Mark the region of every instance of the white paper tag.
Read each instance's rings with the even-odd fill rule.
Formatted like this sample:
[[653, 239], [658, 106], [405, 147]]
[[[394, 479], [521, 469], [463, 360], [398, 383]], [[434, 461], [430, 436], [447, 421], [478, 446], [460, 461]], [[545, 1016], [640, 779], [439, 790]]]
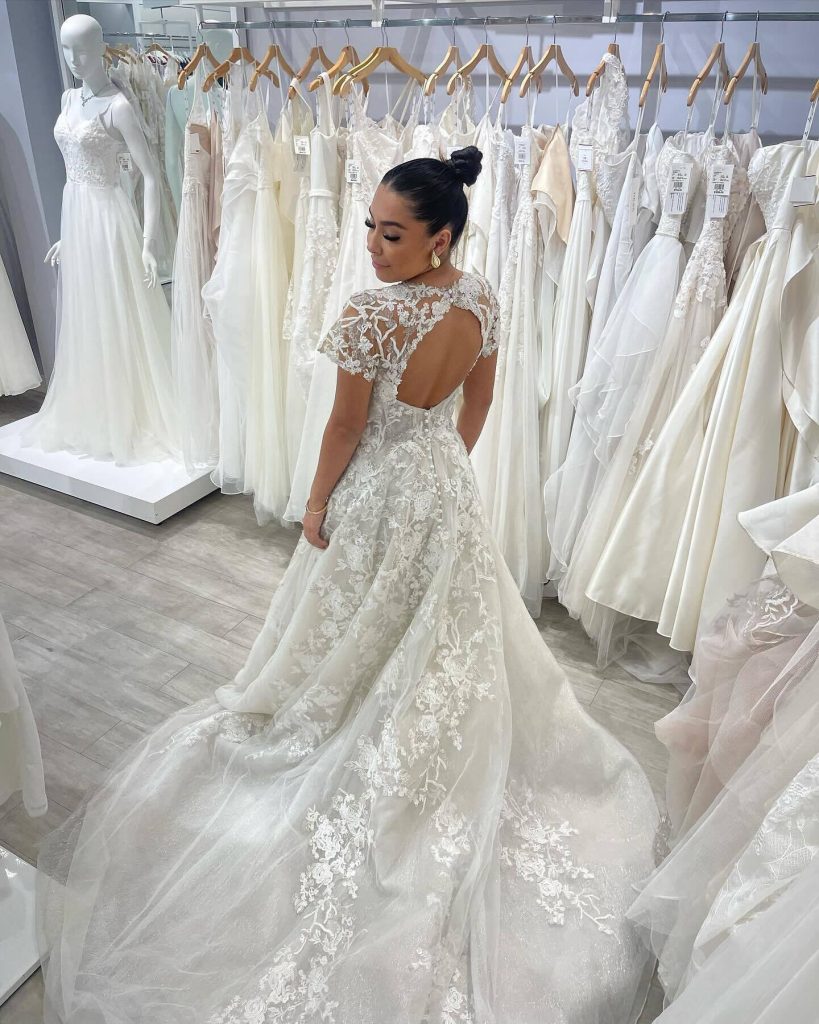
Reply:
[[361, 170], [359, 162], [353, 159], [348, 158], [345, 163], [345, 175], [347, 183], [361, 183]]
[[707, 184], [706, 217], [712, 219], [726, 218], [728, 212], [733, 171], [733, 164], [715, 164], [709, 169]]
[[594, 149], [593, 145], [585, 144], [587, 145], [579, 145], [577, 149], [577, 156], [576, 171], [589, 171], [593, 170], [594, 160]]
[[638, 177], [632, 183], [629, 198], [629, 224], [634, 225], [637, 217], [639, 205], [639, 201], [641, 190], [641, 182]]
[[531, 161], [531, 140], [529, 136], [516, 137], [514, 141], [514, 162], [515, 166], [528, 166]]
[[796, 177], [792, 180], [789, 197], [790, 203], [795, 206], [810, 205], [814, 204], [816, 197], [816, 176], [814, 175]]
[[129, 151], [125, 151], [118, 153], [117, 157], [120, 169], [126, 172], [131, 172], [133, 168], [132, 157]]
[[197, 155], [201, 153], [202, 149], [201, 141], [198, 135], [194, 131], [191, 135], [190, 151], [193, 155]]
[[666, 212], [673, 214], [681, 214], [685, 212], [691, 175], [691, 163], [677, 163], [672, 165], [666, 197]]
[[294, 135], [293, 140], [294, 150], [296, 155], [305, 156], [310, 154], [310, 139], [309, 135]]

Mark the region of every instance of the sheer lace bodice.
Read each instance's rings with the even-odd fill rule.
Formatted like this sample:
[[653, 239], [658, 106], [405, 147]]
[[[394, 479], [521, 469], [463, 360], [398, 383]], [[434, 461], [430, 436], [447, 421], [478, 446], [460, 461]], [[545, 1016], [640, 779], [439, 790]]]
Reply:
[[107, 110], [88, 120], [71, 123], [67, 112], [71, 100], [66, 100], [54, 128], [54, 135], [65, 162], [67, 179], [71, 182], [99, 187], [114, 187], [120, 183], [119, 154], [127, 150], [124, 142], [113, 137], [106, 128], [102, 119]]
[[[656, 175], [661, 207], [661, 218], [656, 233], [676, 238], [680, 236], [682, 223], [687, 211], [690, 197], [694, 194], [701, 171], [699, 163], [693, 155], [685, 150], [682, 133], [667, 139], [656, 161]], [[690, 167], [690, 176], [685, 205], [679, 212], [671, 212], [668, 196], [668, 190], [673, 168], [685, 165]]]
[[594, 198], [597, 187], [597, 176], [601, 163], [607, 155], [620, 152], [625, 148], [628, 140], [628, 90], [624, 68], [618, 57], [607, 53], [603, 58], [606, 65], [598, 86], [591, 96], [576, 107], [572, 122], [573, 129], [570, 139], [570, 151], [573, 163], [577, 168], [580, 146], [593, 146], [593, 170], [579, 170], [577, 174], [577, 199]]

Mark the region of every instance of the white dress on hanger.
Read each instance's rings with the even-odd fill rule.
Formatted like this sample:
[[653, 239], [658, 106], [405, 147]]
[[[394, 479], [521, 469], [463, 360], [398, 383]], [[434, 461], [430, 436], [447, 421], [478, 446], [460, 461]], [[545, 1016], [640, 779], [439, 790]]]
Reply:
[[[368, 254], [366, 221], [372, 197], [385, 173], [403, 160], [404, 153], [411, 143], [418, 119], [422, 92], [411, 79], [396, 106], [403, 101], [410, 106], [406, 124], [402, 124], [390, 111], [380, 124], [367, 115], [365, 97], [356, 87], [351, 94], [351, 125], [347, 141], [347, 160], [355, 164], [359, 180], [351, 184], [343, 211], [339, 235], [338, 256], [325, 307], [324, 332], [340, 316], [350, 296], [357, 291], [379, 285]], [[337, 374], [332, 362], [318, 354], [314, 363], [302, 435], [284, 521], [301, 522], [318, 463], [321, 444], [334, 400]]]
[[54, 132], [66, 164], [67, 180], [63, 194], [60, 265], [61, 297], [55, 363], [44, 404], [23, 433], [23, 443], [50, 451], [68, 449], [96, 458], [128, 465], [163, 459], [178, 452], [177, 411], [174, 404], [170, 359], [170, 312], [161, 288], [148, 288], [142, 261], [142, 233], [134, 208], [121, 186], [119, 156], [128, 150], [123, 141], [112, 133], [109, 109], [86, 121], [80, 116], [79, 89], [65, 92]]
[[[626, 145], [628, 90], [623, 64], [614, 55], [606, 53], [603, 58], [605, 65], [599, 84], [591, 96], [575, 108], [570, 148], [577, 176], [577, 193], [558, 291], [554, 322], [554, 338], [553, 371], [544, 429], [542, 459], [544, 481], [557, 470], [565, 459], [571, 432], [573, 409], [569, 393], [580, 377], [585, 359], [591, 312], [608, 234], [608, 226], [596, 188], [597, 169], [606, 154], [618, 153]], [[591, 169], [577, 169], [580, 162], [587, 158]]]
[[310, 385], [332, 280], [337, 266], [339, 235], [339, 202], [342, 182], [336, 104], [332, 95], [332, 80], [325, 73], [321, 75], [323, 83], [316, 92], [317, 114], [316, 123], [310, 134], [309, 177], [308, 201], [297, 274], [291, 281], [284, 332], [289, 354], [287, 393], [287, 425], [289, 464], [295, 467], [303, 433]]
[[374, 382], [366, 431], [329, 501], [323, 551], [301, 537], [243, 670], [213, 695], [177, 712], [125, 755], [104, 784], [40, 847], [38, 923], [44, 958], [47, 1023], [82, 1024], [91, 1016], [101, 1024], [141, 1017], [212, 1024], [322, 1022], [326, 1024], [465, 1024], [469, 1022], [620, 1024], [638, 1018], [653, 965], [623, 918], [635, 885], [651, 869], [658, 814], [649, 783], [634, 758], [582, 708], [519, 597], [482, 509], [469, 458], [452, 420], [461, 387], [430, 410], [415, 408], [396, 399], [405, 367], [427, 335], [454, 307], [473, 313], [481, 329], [483, 357], [496, 349], [494, 300], [481, 279], [465, 276], [443, 288], [406, 284], [359, 293], [319, 347], [335, 364]]
[[[619, 293], [602, 330], [591, 335], [583, 376], [569, 392], [575, 410], [566, 457], [561, 467], [547, 480], [544, 490], [551, 553], [549, 579], [560, 582], [570, 563], [578, 534], [593, 504], [599, 485], [633, 410], [670, 317], [685, 266], [685, 254], [679, 237], [687, 205], [671, 206], [667, 192], [673, 169], [687, 168], [691, 176], [687, 198], [692, 195], [700, 170], [680, 133], [665, 142], [654, 165], [662, 215], [653, 238], [642, 251], [626, 281], [619, 286]], [[651, 182], [646, 190], [637, 153], [631, 154], [632, 166], [618, 212], [633, 225], [623, 239], [619, 217], [614, 216], [618, 229], [614, 236], [617, 253], [626, 249], [625, 263], [628, 268], [630, 240], [638, 228], [642, 194], [650, 202]], [[577, 601], [559, 588], [561, 599], [573, 610]], [[611, 283], [615, 282], [617, 258], [610, 261]], [[607, 268], [604, 264], [603, 281], [607, 281]]]
[[[671, 315], [642, 377], [635, 378], [631, 413], [579, 536], [560, 597], [574, 615], [579, 615], [588, 633], [599, 641], [601, 662], [621, 653], [626, 640], [633, 641], [642, 627], [622, 618], [621, 595], [631, 593], [635, 602], [648, 601], [663, 577], [665, 561], [657, 556], [656, 545], [665, 543], [674, 528], [671, 521], [683, 513], [687, 493], [682, 466], [669, 465], [664, 487], [654, 503], [640, 504], [635, 496], [653, 456], [657, 439], [670, 415], [674, 415], [687, 382], [703, 353], [708, 351], [726, 303], [725, 245], [736, 217], [748, 206], [748, 177], [739, 165], [731, 142], [718, 142], [709, 131], [704, 136], [697, 180], [707, 180], [710, 166], [733, 165], [727, 217], [708, 217], [682, 276]], [[689, 144], [684, 132], [675, 137], [680, 152]]]
[[[202, 291], [216, 337], [220, 416], [220, 459], [212, 479], [225, 493], [252, 493], [257, 519], [261, 522], [281, 517], [287, 500], [290, 476], [287, 454], [286, 408], [287, 356], [282, 330], [288, 283], [277, 195], [276, 149], [259, 92], [247, 96], [247, 102], [256, 107], [231, 150], [224, 185], [218, 253], [214, 272]], [[236, 93], [231, 96], [231, 117], [234, 124], [238, 113]]]
[[545, 534], [541, 488], [540, 459], [541, 402], [539, 392], [542, 320], [551, 320], [554, 306], [539, 301], [550, 294], [540, 288], [545, 246], [557, 229], [558, 212], [571, 203], [572, 188], [568, 149], [562, 127], [536, 129], [525, 124], [520, 138], [528, 140], [529, 162], [519, 168], [516, 209], [500, 292], [500, 341], [493, 401], [484, 427], [471, 455], [485, 508], [497, 542], [530, 613], [536, 618], [540, 613], [545, 563], [543, 541]]
[[499, 290], [502, 276], [506, 266], [515, 208], [516, 188], [517, 182], [514, 163], [514, 136], [505, 126], [502, 119], [506, 116], [506, 107], [500, 106], [491, 135], [491, 158], [494, 174], [494, 186], [485, 259], [486, 277], [495, 292]]
[[184, 167], [179, 214], [179, 227], [173, 272], [171, 349], [175, 400], [180, 420], [180, 442], [185, 465], [190, 473], [213, 468], [219, 459], [219, 401], [215, 346], [212, 324], [206, 316], [201, 291], [214, 269], [216, 248], [209, 217], [210, 182], [212, 169], [211, 136], [208, 113], [201, 92], [201, 71], [197, 68], [193, 85], [194, 92], [190, 114], [184, 130]]
[[3, 325], [0, 341], [0, 395], [16, 395], [38, 386], [42, 381], [4, 264], [0, 258], [0, 321]]

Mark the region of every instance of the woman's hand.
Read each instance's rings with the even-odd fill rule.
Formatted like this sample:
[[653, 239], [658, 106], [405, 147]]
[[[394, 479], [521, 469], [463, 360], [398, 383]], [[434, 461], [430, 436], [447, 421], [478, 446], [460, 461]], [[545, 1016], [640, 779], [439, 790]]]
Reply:
[[303, 536], [307, 539], [309, 543], [318, 548], [327, 549], [329, 542], [320, 536], [320, 529], [326, 515], [326, 509], [318, 514], [313, 514], [305, 510], [303, 521]]

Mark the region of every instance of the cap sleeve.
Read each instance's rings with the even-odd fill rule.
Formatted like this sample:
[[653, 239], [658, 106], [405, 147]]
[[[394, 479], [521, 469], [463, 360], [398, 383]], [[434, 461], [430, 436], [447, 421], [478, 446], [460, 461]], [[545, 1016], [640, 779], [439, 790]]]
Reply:
[[500, 314], [498, 301], [488, 282], [482, 278], [478, 278], [479, 286], [479, 293], [477, 298], [476, 309], [481, 326], [483, 342], [480, 357], [488, 357], [498, 349], [500, 333]]
[[343, 313], [326, 334], [317, 347], [317, 351], [327, 356], [342, 369], [351, 374], [363, 376], [368, 381], [374, 380], [380, 360], [380, 351], [373, 338], [372, 321], [372, 303], [367, 292], [353, 295]]

